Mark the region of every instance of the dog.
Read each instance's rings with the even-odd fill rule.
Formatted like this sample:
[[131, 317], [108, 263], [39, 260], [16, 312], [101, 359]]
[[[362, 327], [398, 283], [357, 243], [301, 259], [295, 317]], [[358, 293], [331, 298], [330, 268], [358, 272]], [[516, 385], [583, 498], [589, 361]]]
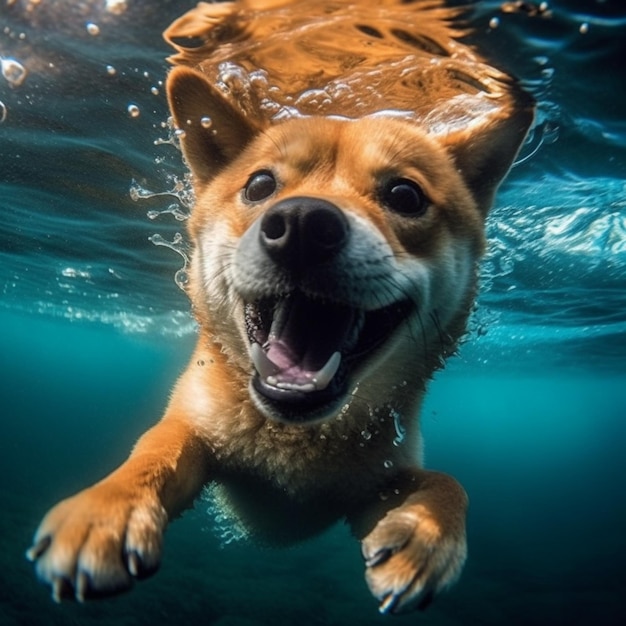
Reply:
[[465, 42], [460, 13], [436, 0], [400, 1], [239, 0], [235, 2], [202, 3], [174, 22], [164, 36], [176, 48], [166, 86], [175, 133], [192, 176], [195, 204], [187, 226], [192, 251], [187, 289], [198, 324], [198, 342], [188, 367], [178, 381], [163, 419], [140, 438], [127, 461], [103, 480], [55, 506], [42, 521], [27, 555], [57, 601], [70, 596], [82, 600], [120, 592], [158, 569], [166, 524], [192, 504], [206, 485], [213, 485], [216, 500], [249, 537], [270, 544], [283, 544], [311, 536], [344, 519], [361, 542], [366, 581], [383, 614], [427, 607], [433, 596], [456, 580], [466, 559], [466, 492], [452, 476], [422, 468], [418, 414], [427, 383], [462, 338], [476, 292], [476, 267], [484, 248], [484, 224], [496, 190], [516, 157], [533, 120], [533, 101], [513, 78], [491, 66]]

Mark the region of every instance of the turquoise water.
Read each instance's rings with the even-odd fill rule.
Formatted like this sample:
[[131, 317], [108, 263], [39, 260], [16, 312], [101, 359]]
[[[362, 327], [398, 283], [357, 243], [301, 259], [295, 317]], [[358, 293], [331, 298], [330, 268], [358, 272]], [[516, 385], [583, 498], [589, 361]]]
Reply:
[[626, 608], [626, 491], [626, 374], [626, 98], [621, 57], [626, 49], [626, 7], [616, 0], [551, 2], [552, 18], [502, 13], [495, 2], [479, 3], [474, 19], [478, 41], [521, 77], [539, 99], [538, 129], [500, 192], [489, 222], [490, 249], [482, 268], [482, 290], [466, 344], [433, 383], [423, 415], [427, 465], [454, 474], [470, 492], [469, 560], [461, 581], [423, 614], [395, 618], [380, 617], [365, 585], [359, 548], [343, 526], [293, 549], [274, 551], [224, 542], [202, 503], [167, 529], [164, 563], [158, 574], [123, 597], [87, 605], [54, 605], [22, 556], [43, 513], [53, 502], [97, 479], [124, 459], [136, 437], [160, 416], [172, 384], [185, 365], [195, 338], [185, 296], [173, 280], [184, 259], [166, 245], [185, 229], [171, 207], [186, 212], [179, 153], [163, 142], [167, 115], [162, 86], [167, 51], [159, 32], [192, 2], [126, 2], [126, 12], [114, 13], [115, 2], [19, 1], [0, 5], [0, 59], [17, 61], [27, 72], [21, 84], [5, 61], [0, 84], [0, 268], [0, 497], [0, 625], [166, 624], [383, 624], [567, 624], [622, 625]]

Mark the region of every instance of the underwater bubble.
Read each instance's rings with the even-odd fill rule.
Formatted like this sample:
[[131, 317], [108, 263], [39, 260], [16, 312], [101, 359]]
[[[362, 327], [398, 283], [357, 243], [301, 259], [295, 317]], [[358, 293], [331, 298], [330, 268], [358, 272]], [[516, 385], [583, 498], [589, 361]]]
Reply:
[[130, 104], [127, 108], [128, 113], [132, 118], [136, 118], [140, 116], [140, 110], [138, 106], [134, 104]]
[[211, 127], [212, 125], [212, 120], [209, 116], [205, 116], [201, 118], [200, 123], [202, 127], [207, 129]]
[[296, 107], [300, 108], [303, 107], [319, 107], [329, 105], [332, 101], [327, 92], [323, 89], [311, 89], [302, 93], [297, 99], [295, 103]]
[[88, 271], [70, 267], [66, 267], [60, 271], [62, 276], [70, 278], [83, 278], [87, 279], [91, 278], [91, 273]]
[[383, 462], [383, 465], [385, 469], [389, 469], [393, 467], [393, 462], [390, 460], [388, 459]]
[[494, 17], [490, 19], [489, 23], [489, 27], [492, 29], [494, 29], [498, 27], [500, 23], [500, 21], [498, 17]]
[[220, 82], [225, 90], [234, 93], [241, 93], [245, 91], [249, 85], [249, 76], [246, 69], [234, 63], [227, 62], [220, 64], [219, 69], [218, 81]]
[[0, 123], [2, 123], [6, 120], [7, 114], [7, 109], [5, 104], [1, 101], [0, 102]]
[[370, 440], [372, 436], [371, 432], [365, 429], [366, 430], [361, 431], [361, 435], [363, 439], [368, 440]]
[[100, 29], [98, 25], [94, 23], [90, 22], [86, 24], [86, 28], [88, 33], [93, 36], [96, 36], [100, 34]]
[[589, 30], [589, 24], [585, 22], [586, 23], [582, 23], [579, 28], [579, 32], [582, 34], [587, 34]]
[[27, 70], [23, 65], [14, 59], [8, 58], [0, 58], [0, 67], [3, 76], [12, 87], [17, 87], [21, 85], [27, 76]]
[[111, 65], [107, 65], [106, 68], [106, 70], [109, 75], [115, 75], [117, 72], [116, 68]]
[[159, 91], [157, 87], [153, 86], [151, 89], [151, 93], [154, 95], [158, 95], [159, 93]]
[[189, 276], [186, 268], [181, 268], [175, 273], [174, 280], [177, 286], [184, 292], [189, 283]]
[[126, 0], [106, 0], [105, 7], [107, 12], [116, 15], [121, 15], [127, 10], [128, 6]]

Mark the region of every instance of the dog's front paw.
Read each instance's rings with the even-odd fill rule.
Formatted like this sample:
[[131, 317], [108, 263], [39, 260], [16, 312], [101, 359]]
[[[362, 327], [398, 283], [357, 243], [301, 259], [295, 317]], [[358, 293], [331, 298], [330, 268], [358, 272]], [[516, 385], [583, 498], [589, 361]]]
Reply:
[[416, 608], [425, 609], [436, 593], [457, 579], [463, 566], [467, 552], [464, 526], [445, 529], [424, 504], [414, 504], [399, 507], [388, 512], [378, 523], [374, 529], [362, 542], [362, 550], [366, 563], [366, 580], [371, 592], [380, 601], [379, 612], [384, 613], [396, 613]]
[[78, 600], [113, 594], [128, 589], [135, 578], [143, 578], [155, 572], [160, 562], [162, 535], [167, 522], [167, 515], [157, 498], [141, 498], [119, 486], [105, 481], [58, 504], [45, 517], [35, 535], [33, 545], [25, 555], [34, 563], [38, 577], [52, 588], [52, 596], [56, 601], [73, 596]]

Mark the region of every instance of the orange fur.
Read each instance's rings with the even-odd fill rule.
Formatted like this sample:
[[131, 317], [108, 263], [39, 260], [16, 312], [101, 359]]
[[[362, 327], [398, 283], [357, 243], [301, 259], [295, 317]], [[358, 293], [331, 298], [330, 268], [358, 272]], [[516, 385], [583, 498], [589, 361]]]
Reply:
[[[435, 1], [362, 3], [333, 2], [243, 1], [200, 5], [172, 24], [165, 36], [178, 49], [168, 81], [168, 97], [184, 156], [192, 172], [196, 203], [188, 227], [193, 250], [188, 291], [199, 326], [198, 344], [187, 369], [178, 381], [163, 419], [140, 439], [127, 462], [102, 481], [56, 506], [44, 519], [28, 554], [57, 599], [74, 594], [79, 599], [117, 592], [158, 568], [164, 525], [192, 503], [207, 482], [220, 486], [220, 500], [252, 536], [278, 543], [310, 536], [343, 517], [362, 541], [367, 583], [385, 613], [425, 606], [435, 593], [457, 579], [465, 559], [465, 492], [452, 477], [422, 469], [418, 414], [426, 383], [463, 334], [475, 291], [475, 267], [484, 246], [484, 220], [498, 185], [513, 160], [532, 120], [532, 104], [512, 79], [491, 67], [474, 51], [457, 41], [461, 34], [449, 22], [459, 14]], [[260, 81], [273, 88], [263, 96], [250, 77], [256, 68], [264, 68]], [[326, 93], [320, 102], [297, 97]]]

